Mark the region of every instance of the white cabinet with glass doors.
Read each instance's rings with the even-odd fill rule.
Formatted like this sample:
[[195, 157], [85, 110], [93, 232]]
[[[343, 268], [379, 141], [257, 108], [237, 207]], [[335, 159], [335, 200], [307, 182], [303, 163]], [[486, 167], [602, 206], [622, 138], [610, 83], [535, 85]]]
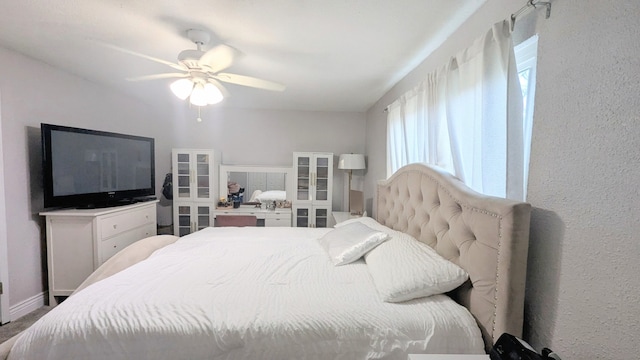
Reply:
[[295, 191], [293, 203], [293, 225], [297, 227], [328, 227], [331, 218], [332, 198], [333, 174], [333, 153], [295, 152], [293, 156], [295, 183]]
[[218, 164], [215, 151], [209, 150], [174, 149], [172, 155], [173, 187], [173, 193], [174, 201], [213, 201], [217, 200], [215, 195], [217, 179], [217, 172], [215, 168]]
[[297, 227], [312, 227], [323, 228], [330, 227], [331, 213], [331, 208], [326, 206], [320, 206], [300, 205], [298, 206], [293, 206], [294, 226]]
[[175, 236], [182, 236], [196, 231], [213, 224], [212, 211], [215, 207], [217, 200], [219, 155], [216, 151], [208, 149], [173, 149], [172, 154], [173, 193], [174, 231]]
[[214, 205], [206, 203], [190, 202], [176, 202], [174, 205], [174, 235], [179, 236], [183, 236], [214, 225], [214, 221], [213, 210], [215, 209]]

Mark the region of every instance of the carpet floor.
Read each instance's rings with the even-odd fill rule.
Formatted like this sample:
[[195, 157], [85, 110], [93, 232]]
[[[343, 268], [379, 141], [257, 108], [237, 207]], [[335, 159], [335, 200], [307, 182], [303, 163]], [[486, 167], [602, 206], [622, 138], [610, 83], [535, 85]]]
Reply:
[[39, 309], [32, 312], [16, 320], [0, 326], [0, 344], [27, 328], [50, 310], [52, 307], [48, 306], [44, 306]]

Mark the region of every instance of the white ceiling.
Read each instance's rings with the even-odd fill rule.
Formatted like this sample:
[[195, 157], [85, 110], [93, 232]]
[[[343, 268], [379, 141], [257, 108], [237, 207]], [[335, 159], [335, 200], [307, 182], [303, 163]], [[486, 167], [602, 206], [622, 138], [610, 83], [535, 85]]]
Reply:
[[124, 78], [157, 73], [175, 71], [167, 66], [110, 49], [99, 44], [103, 42], [173, 62], [181, 50], [196, 48], [186, 36], [186, 30], [193, 28], [207, 30], [213, 39], [204, 50], [223, 42], [241, 51], [243, 56], [224, 72], [253, 76], [282, 83], [288, 86], [284, 92], [273, 92], [229, 84], [224, 84], [231, 96], [218, 106], [319, 111], [365, 111], [441, 43], [486, 0], [121, 0], [0, 0], [0, 45], [95, 82], [105, 83], [146, 102], [162, 104], [173, 96], [167, 87], [172, 80], [156, 80], [144, 82], [129, 82]]

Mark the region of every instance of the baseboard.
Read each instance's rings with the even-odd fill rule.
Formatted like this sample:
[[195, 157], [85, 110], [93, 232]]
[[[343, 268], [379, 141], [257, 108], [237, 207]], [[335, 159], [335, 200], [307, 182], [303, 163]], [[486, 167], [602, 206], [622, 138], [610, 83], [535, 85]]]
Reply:
[[48, 297], [48, 292], [42, 292], [23, 301], [15, 305], [10, 307], [9, 311], [10, 321], [14, 321], [44, 306], [45, 306], [45, 302]]

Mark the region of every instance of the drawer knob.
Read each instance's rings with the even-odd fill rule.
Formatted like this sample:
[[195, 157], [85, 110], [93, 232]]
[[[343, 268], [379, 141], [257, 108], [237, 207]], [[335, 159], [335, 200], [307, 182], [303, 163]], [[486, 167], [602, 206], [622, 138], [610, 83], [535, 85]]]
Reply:
[[117, 228], [117, 224], [114, 224], [113, 227], [115, 230]]

